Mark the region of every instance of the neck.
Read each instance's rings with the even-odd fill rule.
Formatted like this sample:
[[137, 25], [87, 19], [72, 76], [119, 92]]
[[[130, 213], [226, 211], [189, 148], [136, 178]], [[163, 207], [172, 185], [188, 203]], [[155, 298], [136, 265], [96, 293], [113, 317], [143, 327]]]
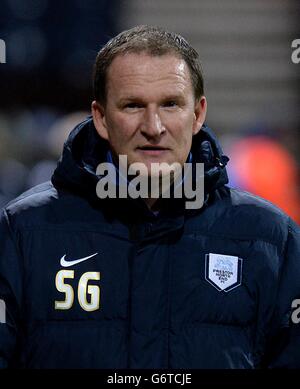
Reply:
[[148, 208], [152, 211], [158, 211], [160, 209], [159, 204], [159, 198], [148, 198], [144, 199], [144, 200]]

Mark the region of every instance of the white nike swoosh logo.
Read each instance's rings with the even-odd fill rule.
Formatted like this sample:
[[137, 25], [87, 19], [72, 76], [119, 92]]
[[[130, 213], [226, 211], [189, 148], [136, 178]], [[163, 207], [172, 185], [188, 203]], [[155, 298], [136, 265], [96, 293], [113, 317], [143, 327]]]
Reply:
[[79, 263], [87, 260], [97, 255], [99, 253], [95, 253], [89, 256], [85, 257], [75, 260], [71, 261], [67, 261], [65, 260], [66, 254], [60, 259], [60, 265], [63, 267], [69, 267], [75, 265]]

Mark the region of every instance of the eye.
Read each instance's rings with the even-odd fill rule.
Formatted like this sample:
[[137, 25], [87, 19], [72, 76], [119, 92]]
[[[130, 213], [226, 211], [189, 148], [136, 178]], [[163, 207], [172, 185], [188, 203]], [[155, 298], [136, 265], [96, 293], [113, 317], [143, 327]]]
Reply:
[[125, 104], [124, 108], [129, 109], [133, 109], [142, 108], [142, 105], [139, 103], [135, 102], [131, 102], [126, 104]]
[[177, 102], [174, 100], [169, 100], [171, 101], [167, 101], [163, 103], [163, 107], [171, 108], [176, 107], [178, 106]]

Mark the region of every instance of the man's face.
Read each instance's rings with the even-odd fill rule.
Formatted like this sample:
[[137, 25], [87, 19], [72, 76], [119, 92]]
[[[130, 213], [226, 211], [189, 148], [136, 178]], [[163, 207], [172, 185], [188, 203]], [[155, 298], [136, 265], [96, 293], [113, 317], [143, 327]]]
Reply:
[[186, 161], [192, 144], [192, 136], [199, 131], [204, 121], [206, 112], [206, 101], [204, 96], [199, 101], [195, 100], [189, 69], [185, 61], [174, 55], [152, 56], [145, 53], [138, 54], [130, 53], [123, 55], [119, 55], [113, 60], [109, 68], [107, 78], [107, 97], [105, 107], [93, 101], [92, 110], [95, 126], [100, 136], [109, 141], [114, 156], [127, 155], [128, 163], [141, 162], [145, 164], [150, 172], [152, 162], [160, 163], [165, 162], [169, 164], [179, 162], [182, 166]]

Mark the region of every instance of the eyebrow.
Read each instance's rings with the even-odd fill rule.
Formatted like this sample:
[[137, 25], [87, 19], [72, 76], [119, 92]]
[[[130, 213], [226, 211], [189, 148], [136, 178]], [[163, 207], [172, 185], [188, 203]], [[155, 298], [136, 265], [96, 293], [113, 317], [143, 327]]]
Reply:
[[[118, 103], [122, 105], [122, 104], [130, 102], [133, 102], [144, 103], [144, 99], [142, 97], [134, 96], [129, 96], [131, 95], [127, 96], [121, 97]], [[184, 99], [184, 95], [180, 93], [178, 94], [172, 94], [163, 96], [160, 100], [162, 102], [173, 100], [179, 101], [183, 101]]]
[[184, 95], [182, 94], [170, 94], [172, 95], [167, 95], [161, 99], [164, 101], [175, 100], [180, 100], [180, 101], [184, 100]]

